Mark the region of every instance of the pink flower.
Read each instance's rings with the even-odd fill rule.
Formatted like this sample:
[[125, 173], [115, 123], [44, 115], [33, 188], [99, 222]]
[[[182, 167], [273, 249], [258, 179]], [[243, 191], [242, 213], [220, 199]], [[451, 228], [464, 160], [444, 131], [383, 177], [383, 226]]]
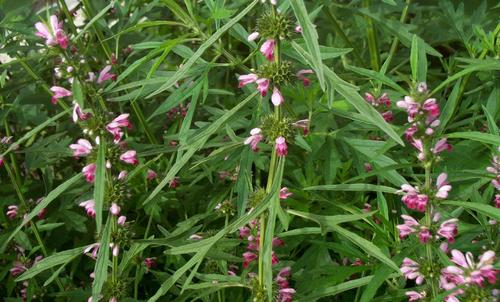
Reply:
[[80, 106], [75, 102], [74, 104], [72, 117], [75, 124], [78, 120], [86, 120], [90, 117], [90, 113], [85, 113], [82, 111]]
[[251, 233], [251, 229], [246, 226], [239, 228], [239, 234], [240, 238], [247, 238]]
[[84, 201], [79, 204], [79, 206], [84, 208], [86, 211], [88, 217], [94, 218], [96, 214], [95, 209], [95, 202], [92, 198], [91, 200]]
[[286, 156], [288, 152], [286, 141], [284, 137], [280, 136], [275, 140], [275, 149], [277, 153], [278, 156]]
[[110, 209], [110, 213], [114, 216], [118, 216], [120, 213], [121, 208], [115, 203], [113, 202], [111, 205]]
[[382, 113], [382, 116], [386, 122], [391, 122], [393, 119], [393, 115], [392, 111], [387, 111]]
[[239, 88], [243, 87], [247, 85], [255, 82], [258, 80], [258, 76], [256, 74], [250, 73], [252, 74], [241, 75], [238, 77], [239, 83]]
[[256, 259], [257, 259], [257, 255], [255, 253], [251, 252], [247, 252], [243, 253], [244, 262], [243, 265], [244, 268], [247, 268], [252, 261]]
[[406, 110], [408, 114], [408, 122], [413, 122], [414, 119], [418, 112], [420, 108], [420, 104], [416, 102], [413, 98], [409, 96], [405, 96], [403, 100], [397, 102], [396, 104], [397, 106]]
[[401, 219], [402, 217], [405, 223], [401, 225], [397, 225], [397, 229], [399, 230], [399, 235], [402, 240], [404, 238], [411, 234], [415, 233], [420, 227], [419, 223], [412, 217], [408, 215], [401, 215]]
[[250, 132], [251, 136], [247, 138], [244, 142], [245, 145], [250, 145], [252, 150], [254, 151], [258, 151], [258, 143], [263, 139], [263, 135], [260, 133], [262, 132], [260, 128], [253, 128]]
[[150, 181], [156, 178], [157, 177], [157, 173], [153, 170], [149, 169], [147, 172], [147, 174], [146, 178], [149, 182]]
[[294, 30], [295, 30], [296, 33], [302, 33], [303, 31], [302, 27], [299, 25], [297, 26], [296, 26]]
[[274, 59], [274, 50], [276, 43], [274, 39], [267, 39], [262, 45], [260, 49], [261, 53], [265, 56], [268, 61], [273, 61]]
[[114, 243], [110, 243], [109, 245], [112, 250], [112, 254], [114, 257], [118, 257], [119, 253], [119, 245]]
[[91, 144], [88, 140], [84, 139], [79, 139], [77, 142], [77, 144], [72, 144], [68, 147], [73, 150], [73, 156], [78, 157], [85, 156], [91, 153], [92, 149], [92, 145]]
[[279, 263], [279, 259], [275, 253], [276, 252], [272, 251], [271, 264], [274, 265], [278, 264]]
[[409, 300], [408, 299], [409, 302], [416, 301], [423, 299], [427, 296], [426, 295], [425, 291], [419, 292], [421, 293], [414, 291], [409, 291], [404, 294], [407, 296], [408, 296]]
[[303, 130], [303, 135], [306, 136], [308, 135], [309, 131], [310, 122], [309, 119], [302, 119], [304, 120], [299, 120], [293, 123], [292, 125], [295, 127], [299, 128]]
[[254, 41], [259, 38], [260, 34], [257, 32], [252, 32], [248, 37], [247, 39], [249, 42]]
[[421, 229], [419, 233], [419, 238], [420, 242], [424, 244], [428, 243], [428, 242], [432, 236], [432, 235], [427, 227], [421, 227]]
[[435, 196], [440, 199], [445, 199], [448, 197], [448, 193], [451, 189], [452, 188], [451, 185], [448, 184], [446, 180], [447, 178], [447, 174], [445, 173], [441, 173], [438, 177], [436, 181], [436, 184], [438, 191]]
[[127, 174], [127, 172], [123, 170], [121, 171], [120, 172], [117, 178], [119, 179], [117, 180], [122, 180], [126, 178]]
[[285, 244], [283, 240], [277, 237], [274, 237], [272, 241], [272, 245], [273, 247], [277, 247], [284, 246]]
[[437, 154], [445, 150], [450, 151], [452, 150], [452, 146], [451, 145], [447, 143], [447, 139], [446, 138], [442, 138], [444, 139], [440, 139], [435, 145], [433, 149], [432, 147], [431, 150], [434, 154]]
[[277, 301], [280, 302], [292, 302], [293, 298], [293, 295], [296, 293], [295, 289], [291, 288], [283, 288], [279, 290], [279, 295]]
[[57, 104], [58, 100], [58, 99], [70, 96], [72, 95], [72, 92], [62, 87], [58, 86], [54, 86], [50, 88], [51, 92], [53, 92], [53, 95], [51, 99], [52, 104]]
[[61, 48], [65, 49], [68, 47], [69, 39], [65, 34], [62, 28], [62, 22], [58, 22], [57, 16], [53, 15], [50, 18], [50, 30], [47, 25], [41, 22], [38, 22], [34, 25], [37, 30], [35, 34], [39, 37], [44, 38], [47, 46], [54, 46], [58, 44]]
[[108, 72], [112, 69], [111, 65], [107, 65], [101, 70], [97, 79], [97, 83], [100, 84], [105, 81], [111, 79], [116, 79], [116, 75]]
[[424, 275], [420, 272], [419, 273], [419, 268], [420, 268], [418, 263], [408, 258], [404, 258], [400, 271], [401, 271], [406, 279], [410, 279], [411, 280], [415, 279], [415, 281], [417, 285], [421, 285], [423, 283], [424, 279]]
[[257, 89], [258, 89], [260, 93], [263, 97], [267, 95], [267, 91], [270, 83], [269, 79], [263, 78], [261, 78], [256, 80], [257, 85]]
[[126, 127], [130, 129], [131, 129], [132, 125], [128, 119], [129, 115], [129, 114], [124, 113], [126, 114], [121, 114], [108, 124], [106, 126], [106, 130], [113, 135], [114, 139], [114, 143], [118, 143], [121, 139], [123, 135], [123, 131], [120, 129]]
[[427, 92], [428, 90], [427, 84], [425, 82], [421, 82], [419, 83], [418, 83], [417, 87], [417, 91], [422, 94]]
[[495, 206], [496, 208], [500, 208], [500, 194], [496, 194], [495, 197]]
[[399, 192], [404, 192], [405, 194], [402, 198], [403, 203], [410, 209], [416, 210], [420, 212], [425, 212], [426, 206], [428, 202], [428, 196], [424, 194], [417, 194], [419, 193], [418, 188], [415, 188], [410, 185], [406, 184], [405, 184], [403, 185], [402, 186], [402, 190], [398, 191]]
[[288, 277], [291, 275], [291, 268], [289, 267], [283, 267], [278, 273], [275, 279], [275, 281], [278, 285], [280, 289], [287, 288], [289, 287], [289, 284], [287, 278]]
[[472, 255], [469, 251], [465, 255], [461, 252], [457, 250], [451, 250], [452, 257], [451, 261], [461, 267], [453, 266], [449, 266], [442, 270], [442, 275], [448, 286], [464, 284], [476, 284], [479, 286], [483, 286], [485, 279], [491, 284], [496, 284], [496, 271], [493, 265], [495, 258], [495, 253], [492, 251], [487, 251], [479, 257], [479, 262], [475, 263]]
[[125, 225], [127, 217], [122, 215], [123, 216], [118, 217], [117, 222], [118, 225], [123, 226]]
[[271, 97], [271, 100], [274, 106], [277, 107], [284, 103], [284, 99], [280, 91], [277, 87], [274, 87], [273, 89], [273, 93]]
[[179, 186], [179, 177], [174, 177], [169, 183], [169, 187], [171, 188], [175, 188], [174, 189]]
[[21, 274], [28, 269], [25, 265], [25, 264], [19, 261], [15, 261], [12, 268], [9, 270], [12, 276], [15, 277]]
[[18, 211], [18, 206], [14, 205], [9, 205], [7, 209], [8, 209], [6, 213], [7, 217], [12, 220], [17, 217]]
[[86, 166], [82, 169], [82, 173], [83, 173], [85, 177], [87, 182], [92, 183], [94, 182], [96, 169], [96, 165], [93, 163]]
[[95, 243], [88, 246], [84, 249], [83, 253], [87, 255], [95, 260], [97, 257], [98, 252], [100, 247], [100, 243]]
[[455, 219], [450, 219], [443, 222], [440, 226], [438, 232], [437, 230], [437, 235], [447, 239], [449, 243], [453, 243], [454, 242], [454, 238], [457, 234], [458, 230], [457, 231], [458, 227], [457, 225], [458, 219], [453, 218]]
[[136, 157], [136, 151], [134, 150], [130, 150], [120, 155], [119, 159], [126, 163], [134, 165], [138, 163], [138, 161]]
[[436, 103], [436, 99], [432, 98], [428, 99], [423, 103], [423, 104], [422, 108], [426, 111], [427, 111], [430, 116], [433, 117], [438, 117], [440, 113], [440, 109], [438, 104]]
[[193, 235], [190, 235], [188, 239], [190, 240], [199, 241], [197, 240], [201, 240], [204, 238], [200, 235], [196, 234], [191, 234]]
[[420, 161], [424, 161], [425, 160], [425, 156], [423, 148], [424, 148], [423, 143], [421, 139], [413, 139], [412, 144], [418, 151], [420, 151], [417, 156], [417, 157]]
[[448, 253], [449, 249], [448, 248], [448, 243], [446, 242], [442, 242], [439, 247], [444, 253]]
[[303, 86], [306, 87], [308, 87], [310, 84], [311, 80], [304, 75], [311, 74], [315, 73], [310, 69], [301, 69], [303, 70], [299, 70], [296, 74], [297, 78], [303, 82]]
[[144, 261], [145, 266], [149, 269], [154, 268], [156, 267], [157, 263], [156, 257], [152, 257], [150, 258], [145, 258]]
[[279, 194], [279, 198], [285, 200], [283, 199], [287, 199], [290, 196], [294, 194], [290, 192], [289, 191], [287, 187], [283, 187], [282, 189], [281, 187]]

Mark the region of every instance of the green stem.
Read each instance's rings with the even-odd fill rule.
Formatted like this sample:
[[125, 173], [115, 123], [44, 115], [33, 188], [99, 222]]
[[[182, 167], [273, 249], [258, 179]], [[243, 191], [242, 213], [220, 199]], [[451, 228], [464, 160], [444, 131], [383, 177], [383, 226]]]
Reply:
[[[425, 167], [425, 192], [428, 194], [431, 188], [431, 166], [430, 162], [424, 163]], [[431, 210], [430, 204], [428, 204], [426, 208], [425, 216], [424, 218], [426, 227], [430, 229], [432, 223]], [[431, 265], [433, 265], [433, 257], [432, 246], [430, 242], [425, 244], [426, 253], [428, 262]], [[432, 275], [429, 281], [430, 285], [431, 285], [432, 295], [431, 297], [433, 298], [437, 296], [437, 290], [436, 286], [435, 277], [432, 272]], [[431, 271], [434, 272], [434, 270]]]

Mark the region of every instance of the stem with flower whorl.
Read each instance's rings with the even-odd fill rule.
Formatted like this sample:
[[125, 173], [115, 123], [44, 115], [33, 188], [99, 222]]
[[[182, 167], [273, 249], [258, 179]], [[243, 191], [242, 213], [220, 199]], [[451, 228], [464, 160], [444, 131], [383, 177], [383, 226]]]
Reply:
[[[425, 173], [425, 191], [430, 193], [431, 185], [431, 163], [429, 162], [424, 163]], [[425, 222], [426, 226], [430, 229], [432, 223], [431, 210], [430, 204], [428, 205], [425, 212]], [[432, 264], [433, 256], [432, 247], [430, 242], [425, 244], [428, 263]], [[433, 275], [430, 282], [432, 293], [432, 297], [436, 297], [437, 293], [436, 285], [435, 280]]]

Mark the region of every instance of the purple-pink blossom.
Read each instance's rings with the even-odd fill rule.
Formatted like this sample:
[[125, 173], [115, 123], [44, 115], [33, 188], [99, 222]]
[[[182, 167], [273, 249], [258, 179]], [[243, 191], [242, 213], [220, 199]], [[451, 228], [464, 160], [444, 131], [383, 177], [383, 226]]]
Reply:
[[261, 53], [265, 56], [268, 61], [273, 61], [274, 59], [274, 52], [276, 44], [276, 41], [273, 39], [267, 39], [262, 45], [260, 49]]
[[82, 173], [83, 173], [85, 177], [87, 182], [92, 183], [94, 182], [96, 169], [96, 164], [92, 163], [90, 164], [89, 164], [82, 169]]
[[258, 151], [258, 143], [263, 139], [262, 130], [259, 128], [254, 128], [250, 131], [250, 135], [252, 135], [246, 139], [245, 138], [244, 144], [246, 145], [250, 145], [252, 150], [254, 151]]
[[96, 214], [95, 207], [95, 201], [92, 199], [88, 200], [87, 200], [80, 203], [79, 206], [84, 208], [88, 217], [94, 218]]
[[86, 156], [87, 155], [91, 153], [93, 148], [90, 142], [86, 139], [79, 139], [76, 144], [72, 144], [68, 147], [73, 150], [73, 156], [78, 157]]
[[59, 22], [56, 15], [51, 15], [49, 19], [49, 26], [42, 22], [35, 23], [35, 27], [38, 31], [34, 34], [37, 36], [45, 39], [46, 46], [52, 46], [59, 45], [62, 49], [66, 49], [69, 43], [69, 39], [62, 29], [63, 25], [62, 21]]
[[134, 150], [129, 150], [124, 153], [120, 155], [119, 159], [124, 162], [130, 164], [134, 165], [138, 163], [138, 161], [136, 157], [136, 151]]
[[70, 96], [72, 95], [72, 92], [62, 87], [58, 86], [52, 86], [50, 89], [53, 94], [52, 98], [51, 99], [52, 104], [57, 104], [58, 100], [58, 99]]
[[287, 145], [286, 140], [284, 137], [280, 136], [275, 140], [275, 149], [278, 156], [286, 156], [288, 152], [288, 148]]
[[411, 280], [415, 279], [415, 281], [417, 285], [421, 285], [423, 283], [424, 279], [424, 275], [419, 271], [420, 267], [418, 263], [414, 261], [409, 258], [404, 258], [402, 265], [400, 269], [406, 279], [410, 279]]
[[289, 191], [287, 187], [283, 187], [282, 189], [281, 187], [279, 194], [279, 198], [283, 200], [288, 198], [290, 196], [294, 194], [290, 192]]
[[112, 67], [111, 65], [107, 65], [101, 70], [97, 79], [97, 83], [100, 84], [104, 83], [103, 82], [111, 79], [114, 80], [116, 79], [116, 75], [109, 72], [110, 71]]
[[274, 87], [273, 90], [272, 97], [271, 95], [271, 100], [274, 106], [277, 107], [284, 103], [284, 99], [280, 91], [277, 87]]

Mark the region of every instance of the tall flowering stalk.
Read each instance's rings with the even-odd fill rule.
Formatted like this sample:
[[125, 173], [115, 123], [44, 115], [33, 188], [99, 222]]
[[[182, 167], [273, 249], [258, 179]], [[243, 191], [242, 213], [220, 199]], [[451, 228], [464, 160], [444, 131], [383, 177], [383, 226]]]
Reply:
[[[436, 138], [434, 129], [439, 125], [440, 109], [436, 99], [428, 97], [427, 83], [420, 83], [410, 96], [405, 96], [403, 100], [397, 102], [397, 106], [407, 111], [409, 127], [405, 131], [406, 140], [417, 150], [417, 158], [425, 172], [425, 181], [422, 187], [403, 184], [400, 192], [403, 193], [402, 202], [411, 210], [424, 213], [423, 223], [421, 224], [411, 216], [403, 214], [404, 224], [399, 226], [401, 239], [413, 233], [417, 233], [421, 243], [425, 245], [427, 263], [430, 264], [427, 281], [431, 289], [431, 297], [435, 297], [437, 293], [438, 274], [432, 264], [434, 260], [432, 244], [440, 238], [438, 234], [452, 242], [456, 233], [456, 220], [450, 220], [443, 222], [437, 234], [432, 234], [431, 230], [436, 229], [434, 225], [440, 221], [440, 213], [432, 213], [438, 206], [440, 200], [446, 199], [452, 187], [446, 182], [447, 176], [444, 172], [438, 176], [435, 184], [433, 186], [431, 175], [433, 165], [440, 160], [439, 153], [445, 150], [451, 150], [451, 146], [447, 143], [446, 138]], [[406, 274], [409, 266], [403, 262], [402, 272], [411, 280], [416, 273]], [[417, 284], [422, 284], [423, 276], [420, 280]], [[413, 260], [407, 258], [408, 263]]]

